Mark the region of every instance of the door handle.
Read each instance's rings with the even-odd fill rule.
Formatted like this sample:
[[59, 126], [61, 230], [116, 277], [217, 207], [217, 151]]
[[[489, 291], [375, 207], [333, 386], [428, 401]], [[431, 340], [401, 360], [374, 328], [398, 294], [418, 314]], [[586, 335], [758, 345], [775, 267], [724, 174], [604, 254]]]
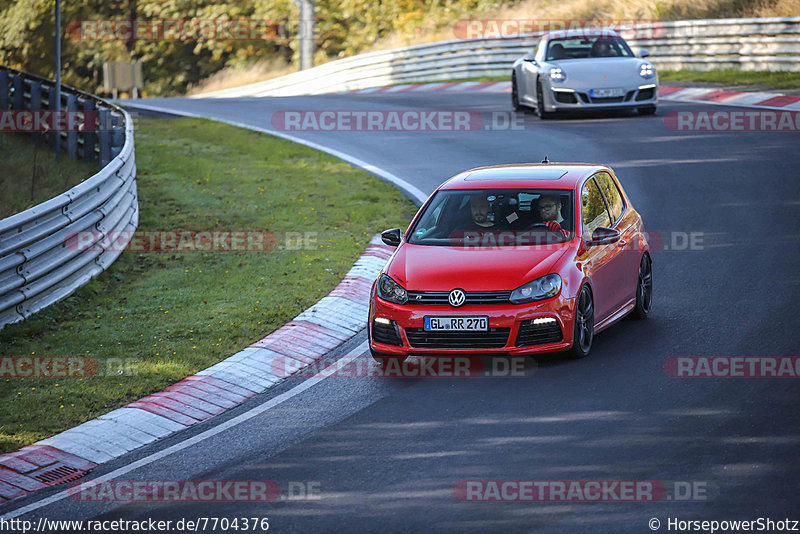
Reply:
[[623, 247], [627, 245], [627, 241], [625, 240], [620, 240], [618, 243], [618, 247], [622, 248]]

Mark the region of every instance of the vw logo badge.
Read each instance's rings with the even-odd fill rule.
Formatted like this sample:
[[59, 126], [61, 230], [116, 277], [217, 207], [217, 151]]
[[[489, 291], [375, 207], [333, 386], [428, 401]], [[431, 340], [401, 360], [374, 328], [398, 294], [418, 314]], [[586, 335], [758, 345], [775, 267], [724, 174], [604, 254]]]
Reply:
[[450, 304], [454, 307], [458, 307], [463, 305], [466, 297], [464, 291], [460, 289], [453, 289], [449, 294], [448, 300]]

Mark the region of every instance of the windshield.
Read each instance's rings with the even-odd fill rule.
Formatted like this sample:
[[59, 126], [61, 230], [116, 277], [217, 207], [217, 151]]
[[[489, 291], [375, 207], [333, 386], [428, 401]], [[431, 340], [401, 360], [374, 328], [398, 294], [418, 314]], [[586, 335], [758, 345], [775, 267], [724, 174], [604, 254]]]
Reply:
[[564, 189], [472, 189], [468, 190], [444, 190], [437, 192], [418, 219], [409, 235], [408, 243], [421, 245], [485, 247], [490, 246], [517, 246], [562, 243], [571, 239], [574, 228], [572, 216], [573, 191]]
[[618, 37], [604, 35], [594, 38], [557, 38], [549, 40], [546, 61], [604, 57], [636, 57], [623, 39]]

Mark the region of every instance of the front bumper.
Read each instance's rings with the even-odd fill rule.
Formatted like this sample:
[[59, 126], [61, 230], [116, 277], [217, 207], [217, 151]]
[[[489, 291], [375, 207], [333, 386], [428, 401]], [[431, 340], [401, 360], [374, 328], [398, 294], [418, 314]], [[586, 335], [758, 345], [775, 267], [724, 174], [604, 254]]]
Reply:
[[605, 98], [592, 97], [590, 89], [555, 86], [551, 84], [548, 89], [544, 91], [544, 101], [546, 111], [574, 111], [600, 109], [626, 109], [657, 105], [658, 97], [658, 90], [657, 83], [647, 82], [639, 85], [625, 88], [625, 94], [619, 97]]
[[[492, 354], [505, 355], [522, 355], [562, 351], [571, 348], [574, 328], [574, 299], [566, 299], [560, 295], [541, 302], [521, 305], [470, 305], [456, 308], [446, 305], [398, 305], [376, 297], [373, 292], [370, 306], [368, 332], [370, 345], [373, 351], [389, 355], [405, 356], [412, 355]], [[490, 332], [474, 346], [469, 345], [470, 333], [452, 332], [442, 335], [423, 331], [425, 316], [453, 317], [476, 316], [488, 316]], [[524, 323], [538, 319], [552, 328], [554, 319], [560, 330], [560, 340], [537, 345], [519, 346], [518, 342], [529, 343], [531, 338], [525, 336], [532, 328]], [[462, 338], [449, 345], [450, 341], [441, 338], [452, 336]], [[378, 335], [374, 336], [375, 318], [379, 318]], [[487, 347], [483, 339], [493, 339], [493, 347]], [[508, 329], [508, 335], [504, 342], [495, 341], [506, 334], [504, 329]], [[521, 326], [524, 335], [520, 337]], [[391, 335], [393, 329], [397, 336]]]

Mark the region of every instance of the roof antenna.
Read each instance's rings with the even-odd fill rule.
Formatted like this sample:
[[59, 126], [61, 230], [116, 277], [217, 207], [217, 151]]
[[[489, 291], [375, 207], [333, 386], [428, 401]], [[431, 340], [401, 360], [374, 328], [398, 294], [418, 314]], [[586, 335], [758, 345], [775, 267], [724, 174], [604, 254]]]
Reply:
[[547, 156], [545, 156], [541, 163], [544, 164], [548, 164], [550, 163]]

